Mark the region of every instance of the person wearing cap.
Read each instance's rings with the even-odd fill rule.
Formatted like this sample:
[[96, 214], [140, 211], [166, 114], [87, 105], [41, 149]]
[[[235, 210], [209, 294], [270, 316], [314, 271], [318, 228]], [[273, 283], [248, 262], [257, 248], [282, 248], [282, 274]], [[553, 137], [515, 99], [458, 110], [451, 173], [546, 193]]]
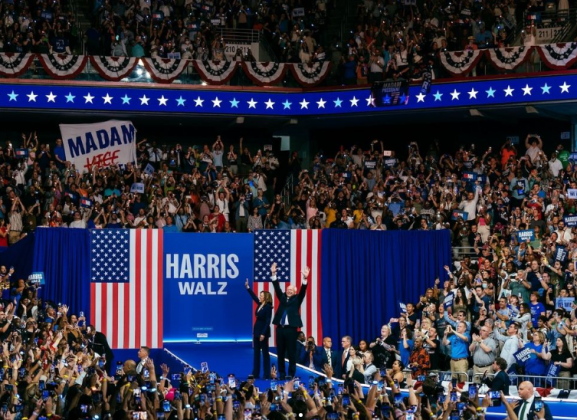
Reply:
[[469, 36], [467, 45], [464, 48], [464, 50], [477, 50], [478, 48], [477, 44], [475, 42], [475, 37], [471, 36]]

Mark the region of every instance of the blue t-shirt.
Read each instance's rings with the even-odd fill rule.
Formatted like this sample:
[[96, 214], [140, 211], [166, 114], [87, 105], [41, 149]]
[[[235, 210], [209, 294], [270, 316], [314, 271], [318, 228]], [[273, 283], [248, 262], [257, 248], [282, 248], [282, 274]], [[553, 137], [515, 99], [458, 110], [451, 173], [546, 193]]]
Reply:
[[402, 363], [406, 366], [409, 362], [410, 355], [412, 351], [413, 347], [413, 341], [407, 338], [407, 342], [409, 346], [409, 349], [405, 349], [402, 338], [399, 342], [399, 350]]
[[[455, 334], [453, 334], [448, 337], [448, 340], [451, 344], [451, 358], [456, 359], [467, 358], [469, 355], [468, 349], [470, 343], [463, 340]], [[468, 334], [463, 335], [469, 339], [470, 342], [470, 338]]]
[[538, 327], [538, 319], [541, 314], [545, 312], [545, 308], [543, 304], [539, 302], [535, 303], [537, 304], [531, 303], [530, 302], [531, 317], [532, 323], [534, 328]]
[[[529, 375], [544, 376], [547, 372], [547, 367], [546, 362], [535, 354], [531, 354], [529, 359], [525, 363], [525, 373]], [[543, 345], [536, 345], [532, 342], [530, 342], [525, 345], [525, 348], [529, 348], [535, 350], [537, 353], [541, 353]]]

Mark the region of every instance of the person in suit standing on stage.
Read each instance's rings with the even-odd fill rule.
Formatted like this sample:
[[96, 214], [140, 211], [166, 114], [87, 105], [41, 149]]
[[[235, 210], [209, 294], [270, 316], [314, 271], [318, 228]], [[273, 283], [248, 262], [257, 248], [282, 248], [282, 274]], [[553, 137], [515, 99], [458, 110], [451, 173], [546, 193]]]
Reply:
[[101, 332], [96, 331], [93, 325], [89, 325], [86, 330], [86, 338], [88, 341], [88, 347], [95, 352], [104, 357], [106, 361], [105, 365], [105, 369], [109, 374], [110, 372], [111, 363], [114, 357], [113, 353], [108, 343], [106, 336]]
[[493, 392], [499, 391], [503, 391], [504, 395], [508, 396], [509, 392], [510, 380], [508, 374], [504, 371], [507, 367], [507, 361], [500, 357], [498, 357], [493, 361], [492, 368], [495, 374], [492, 378], [487, 377], [487, 374], [483, 379], [483, 383], [487, 385]]
[[263, 379], [270, 379], [271, 366], [268, 340], [271, 334], [270, 326], [272, 317], [273, 305], [271, 293], [266, 291], [260, 291], [258, 298], [250, 287], [248, 278], [245, 283], [246, 288], [253, 300], [258, 305], [255, 314], [256, 319], [253, 330], [253, 346], [254, 354], [252, 375], [256, 378], [260, 378], [260, 355], [262, 351], [263, 367]]
[[[518, 420], [533, 420], [537, 412], [535, 406], [535, 396], [533, 384], [531, 382], [525, 381], [520, 384], [518, 390], [518, 394], [521, 399], [519, 404], [513, 409], [516, 415]], [[544, 418], [542, 415], [538, 415], [539, 418], [543, 418], [546, 420], [553, 420], [551, 412], [549, 408], [545, 402], [543, 402]]]
[[352, 345], [352, 338], [349, 336], [344, 336], [341, 341], [343, 349], [339, 354], [338, 362], [336, 372], [339, 379], [346, 379], [347, 366], [349, 359], [349, 352]]
[[323, 340], [323, 347], [317, 347], [316, 357], [314, 358], [315, 370], [322, 372], [327, 363], [334, 371], [338, 365], [338, 355], [336, 351], [331, 350], [332, 346], [332, 339], [329, 337], [325, 337]]
[[277, 326], [277, 332], [278, 370], [280, 378], [286, 377], [285, 362], [285, 353], [289, 362], [289, 366], [288, 370], [289, 376], [294, 377], [296, 371], [297, 343], [298, 331], [303, 325], [300, 315], [300, 307], [305, 297], [308, 284], [308, 277], [310, 273], [310, 268], [306, 267], [302, 272], [302, 283], [298, 294], [295, 286], [291, 285], [287, 286], [286, 293], [282, 291], [278, 283], [276, 274], [277, 270], [277, 264], [273, 263], [271, 267], [271, 278], [279, 304], [272, 323]]

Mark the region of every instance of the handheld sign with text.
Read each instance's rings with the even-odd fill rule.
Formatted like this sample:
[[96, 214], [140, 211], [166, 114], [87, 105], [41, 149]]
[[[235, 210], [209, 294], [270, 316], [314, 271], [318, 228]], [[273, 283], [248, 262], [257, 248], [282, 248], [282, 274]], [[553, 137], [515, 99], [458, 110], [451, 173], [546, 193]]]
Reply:
[[518, 242], [530, 242], [534, 241], [535, 237], [535, 232], [532, 228], [528, 230], [518, 230], [516, 234]]
[[475, 181], [477, 178], [477, 174], [473, 172], [467, 172], [463, 173], [462, 179], [470, 182]]
[[568, 252], [565, 246], [558, 245], [555, 251], [555, 261], [559, 261], [559, 262], [563, 263], [567, 260], [568, 254]]
[[455, 221], [460, 217], [464, 220], [468, 220], [468, 212], [463, 211], [459, 210], [453, 210], [452, 214], [451, 219]]
[[577, 199], [577, 189], [568, 189], [567, 192], [567, 198], [570, 199]]
[[453, 304], [454, 299], [454, 295], [455, 294], [451, 293], [446, 296], [445, 297], [443, 304], [444, 308], [446, 309], [452, 306]]
[[46, 284], [45, 283], [44, 272], [34, 272], [29, 275], [28, 279], [31, 284], [42, 285]]
[[566, 226], [571, 227], [577, 226], [577, 216], [565, 216], [563, 220], [564, 220]]
[[15, 154], [17, 158], [26, 158], [29, 156], [29, 152], [28, 149], [24, 148], [17, 148], [19, 149], [15, 149]]
[[556, 379], [558, 375], [560, 370], [559, 366], [552, 363], [549, 366], [549, 368], [546, 376], [546, 380], [551, 386], [555, 385]]
[[90, 171], [92, 167], [101, 168], [119, 164], [124, 164], [137, 161], [136, 149], [136, 129], [130, 121], [123, 121], [111, 120], [93, 124], [61, 124], [60, 128], [66, 160], [70, 162], [83, 173]]
[[558, 297], [560, 298], [556, 298], [555, 305], [556, 308], [561, 308], [567, 311], [572, 311], [572, 305], [574, 302], [575, 298], [573, 297]]
[[513, 355], [519, 364], [522, 364], [531, 358], [532, 350], [531, 348], [524, 348], [513, 354], [515, 355]]
[[399, 304], [401, 312], [406, 313], [407, 313], [406, 304], [400, 302]]
[[90, 199], [86, 198], [82, 198], [80, 203], [81, 207], [87, 208], [91, 208], [93, 206], [93, 202]]
[[130, 191], [131, 193], [135, 193], [144, 194], [145, 190], [145, 187], [143, 183], [133, 183]]
[[149, 163], [148, 163], [146, 167], [145, 167], [143, 172], [148, 175], [153, 175], [155, 171], [154, 167]]

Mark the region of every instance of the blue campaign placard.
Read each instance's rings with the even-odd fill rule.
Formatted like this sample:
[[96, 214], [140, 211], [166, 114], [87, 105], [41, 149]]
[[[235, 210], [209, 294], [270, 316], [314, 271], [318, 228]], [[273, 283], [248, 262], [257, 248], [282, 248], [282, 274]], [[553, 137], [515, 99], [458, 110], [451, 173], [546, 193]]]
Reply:
[[254, 239], [252, 234], [218, 235], [207, 233], [165, 233], [163, 247], [164, 261], [163, 330], [165, 342], [188, 341], [231, 341], [252, 339], [252, 317], [253, 303], [245, 288], [245, 279], [252, 279], [254, 253], [253, 249]]

